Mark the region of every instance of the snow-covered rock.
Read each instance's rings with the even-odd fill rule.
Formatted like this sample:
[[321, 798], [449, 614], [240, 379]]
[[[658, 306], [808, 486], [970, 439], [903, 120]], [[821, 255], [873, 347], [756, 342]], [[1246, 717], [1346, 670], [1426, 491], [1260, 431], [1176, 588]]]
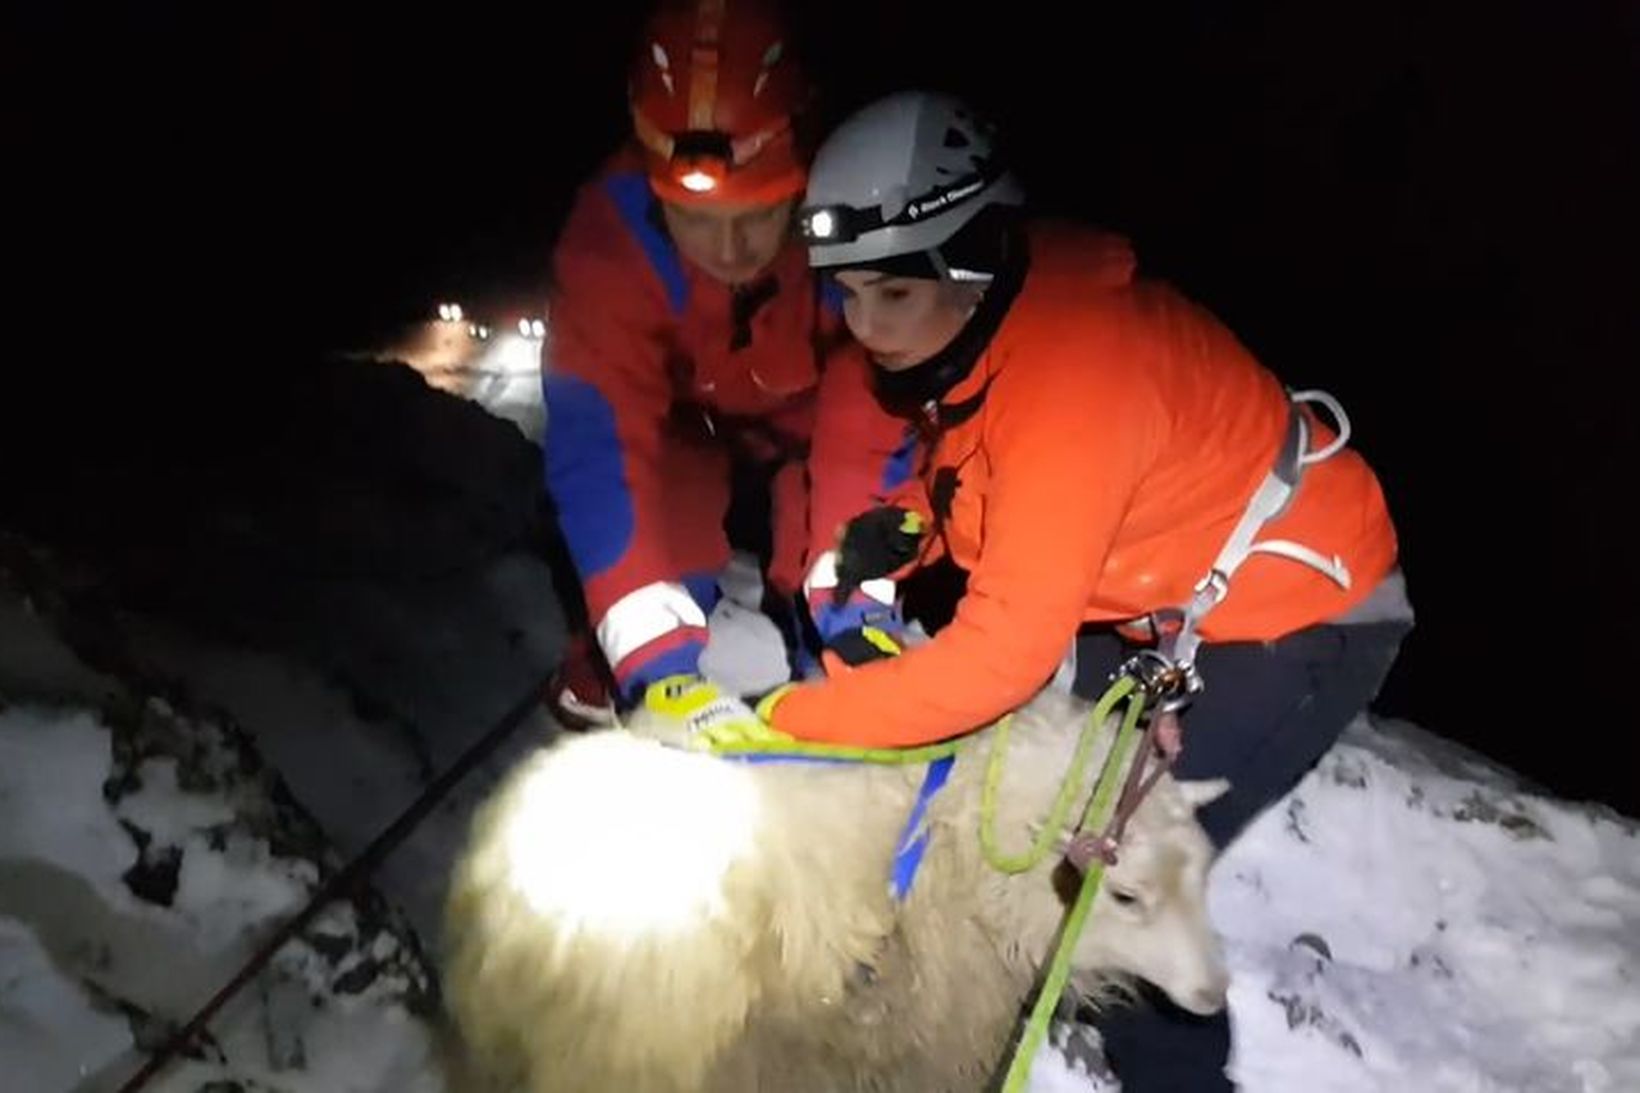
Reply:
[[[236, 973], [275, 929], [295, 915], [344, 862], [242, 730], [223, 714], [184, 712], [82, 663], [17, 596], [0, 589], [0, 1057], [5, 1060], [1, 1087], [41, 1093], [113, 1090]], [[274, 955], [261, 974], [222, 1009], [204, 1036], [147, 1087], [153, 1090], [439, 1090], [427, 1017], [436, 1011], [436, 980], [418, 938], [398, 912], [366, 885], [336, 900]]]

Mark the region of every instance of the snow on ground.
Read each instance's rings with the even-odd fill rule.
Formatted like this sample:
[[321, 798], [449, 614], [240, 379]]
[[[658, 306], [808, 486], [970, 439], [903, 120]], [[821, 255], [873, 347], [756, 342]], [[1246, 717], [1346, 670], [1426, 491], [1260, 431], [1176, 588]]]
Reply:
[[[341, 860], [232, 722], [182, 717], [163, 700], [124, 692], [118, 683], [76, 662], [14, 598], [0, 604], [0, 881], [0, 1088], [39, 1093], [100, 1093], [117, 1088], [168, 1035], [229, 979], [270, 932], [296, 912]], [[210, 1026], [211, 1038], [147, 1086], [154, 1091], [303, 1090], [362, 1093], [388, 1089], [436, 1093], [440, 1088], [426, 1016], [435, 1009], [433, 976], [412, 930], [374, 894], [366, 891], [333, 904], [228, 1005]]]
[[1294, 793], [1263, 817], [1217, 865], [1211, 895], [1233, 970], [1234, 1072], [1247, 1090], [1416, 1091], [1423, 1093], [1617, 1093], [1640, 1087], [1640, 826], [1607, 810], [1552, 799], [1411, 725], [1359, 720]]

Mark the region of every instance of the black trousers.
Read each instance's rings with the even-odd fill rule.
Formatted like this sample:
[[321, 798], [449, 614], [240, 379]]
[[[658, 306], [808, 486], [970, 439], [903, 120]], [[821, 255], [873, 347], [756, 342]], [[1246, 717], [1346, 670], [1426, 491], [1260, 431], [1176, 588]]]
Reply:
[[[1216, 847], [1223, 849], [1267, 807], [1286, 795], [1336, 741], [1347, 724], [1374, 700], [1412, 623], [1395, 621], [1352, 625], [1322, 625], [1300, 631], [1275, 642], [1203, 645], [1197, 660], [1207, 687], [1182, 717], [1184, 747], [1173, 772], [1180, 779], [1228, 778], [1232, 788], [1197, 814]], [[1092, 1019], [1104, 1038], [1107, 1058], [1127, 1093], [1221, 1093], [1235, 1088], [1224, 1072], [1231, 1044], [1228, 1013], [1202, 1018], [1177, 1008], [1157, 990], [1147, 988], [1139, 1005], [1113, 1008]], [[1130, 652], [1113, 631], [1098, 628], [1078, 636], [1075, 691], [1095, 699], [1107, 688], [1109, 675]]]

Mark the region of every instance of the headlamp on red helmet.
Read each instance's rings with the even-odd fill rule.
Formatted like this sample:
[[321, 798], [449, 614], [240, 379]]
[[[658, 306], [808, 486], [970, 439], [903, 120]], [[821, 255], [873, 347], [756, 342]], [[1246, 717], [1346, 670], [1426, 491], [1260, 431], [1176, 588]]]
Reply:
[[708, 195], [722, 186], [734, 164], [734, 152], [732, 144], [724, 134], [712, 131], [697, 131], [683, 134], [671, 141], [671, 152], [668, 158], [671, 177], [688, 192]]
[[801, 192], [807, 177], [792, 136], [792, 117], [808, 98], [808, 85], [785, 48], [783, 26], [765, 0], [674, 0], [663, 4], [652, 17], [632, 75], [630, 95], [635, 134], [648, 155], [651, 185], [662, 198], [685, 203], [708, 201], [759, 203], [782, 201]]

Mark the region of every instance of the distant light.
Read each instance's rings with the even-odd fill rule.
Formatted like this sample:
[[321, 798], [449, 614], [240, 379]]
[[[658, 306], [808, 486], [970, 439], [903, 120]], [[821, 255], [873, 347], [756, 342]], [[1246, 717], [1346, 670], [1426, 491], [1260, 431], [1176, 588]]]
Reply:
[[450, 321], [459, 322], [463, 319], [463, 311], [459, 304], [450, 304]]
[[679, 180], [684, 187], [692, 192], [703, 193], [713, 190], [716, 186], [716, 181], [712, 176], [701, 171], [695, 170], [684, 174]]
[[545, 332], [545, 326], [543, 320], [538, 318], [530, 321], [530, 334], [537, 339], [544, 338]]
[[531, 335], [531, 326], [530, 321], [526, 318], [522, 318], [518, 320], [517, 328], [520, 335], [527, 338]]
[[482, 340], [487, 340], [490, 335], [490, 328], [486, 325], [480, 324], [477, 328], [477, 336]]
[[484, 367], [491, 368], [504, 375], [525, 375], [539, 372], [543, 342], [509, 333], [499, 337], [493, 346], [485, 350]]
[[823, 239], [832, 237], [836, 230], [836, 222], [834, 214], [829, 210], [820, 210], [813, 213], [810, 217], [808, 223], [809, 234], [814, 238]]
[[442, 302], [438, 307], [438, 315], [440, 320], [445, 321], [451, 321], [452, 317], [451, 309], [451, 305]]

